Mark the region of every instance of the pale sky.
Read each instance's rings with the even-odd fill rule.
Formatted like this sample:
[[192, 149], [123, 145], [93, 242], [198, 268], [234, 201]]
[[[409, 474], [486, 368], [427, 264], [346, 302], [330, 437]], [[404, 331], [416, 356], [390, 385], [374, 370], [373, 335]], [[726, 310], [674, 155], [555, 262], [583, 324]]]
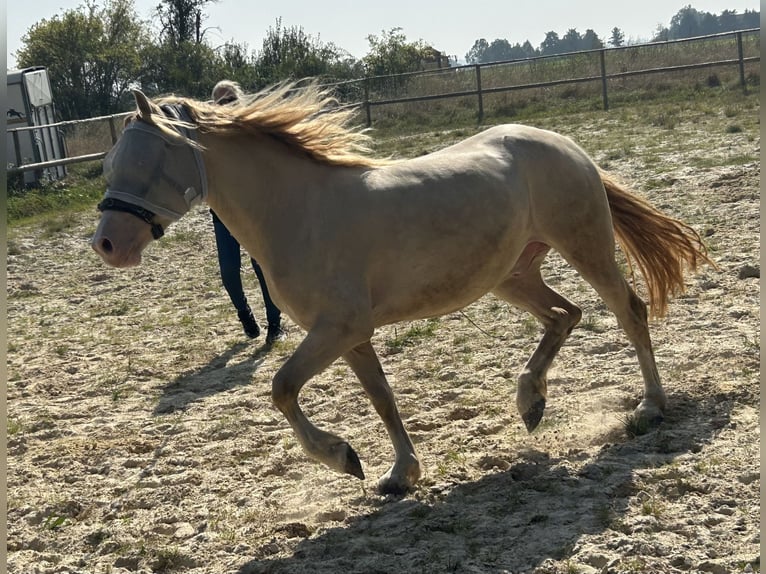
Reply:
[[[216, 28], [208, 31], [206, 38], [214, 47], [230, 40], [247, 44], [250, 50], [260, 50], [265, 33], [281, 16], [284, 27], [299, 26], [308, 34], [325, 42], [331, 42], [359, 59], [369, 51], [368, 37], [400, 26], [409, 41], [423, 40], [438, 49], [462, 60], [477, 39], [483, 38], [490, 42], [497, 38], [506, 39], [512, 44], [528, 40], [537, 48], [550, 30], [563, 36], [570, 27], [583, 34], [590, 27], [604, 41], [608, 40], [614, 27], [620, 28], [629, 40], [649, 40], [658, 25], [668, 26], [672, 17], [687, 4], [700, 11], [719, 14], [724, 10], [760, 10], [759, 3], [753, 0], [646, 0], [623, 2], [612, 0], [494, 0], [474, 3], [469, 0], [387, 0], [372, 2], [298, 0], [290, 2], [241, 0], [222, 0], [207, 7], [208, 19], [203, 25]], [[8, 68], [15, 67], [14, 53], [21, 47], [21, 37], [37, 22], [81, 5], [83, 0], [16, 0], [6, 4]], [[138, 16], [150, 21], [159, 0], [134, 0]]]

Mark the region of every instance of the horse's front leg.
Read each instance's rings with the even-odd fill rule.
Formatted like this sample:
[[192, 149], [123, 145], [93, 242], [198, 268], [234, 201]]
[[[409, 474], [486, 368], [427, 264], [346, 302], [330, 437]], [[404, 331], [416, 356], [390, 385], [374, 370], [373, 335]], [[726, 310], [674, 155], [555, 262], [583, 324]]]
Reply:
[[395, 462], [389, 471], [380, 478], [378, 485], [379, 491], [384, 494], [403, 494], [410, 490], [421, 476], [420, 464], [413, 445], [404, 427], [396, 405], [393, 394], [371, 343], [368, 341], [347, 352], [344, 357], [354, 371], [384, 424], [393, 444], [395, 452]]
[[333, 361], [362, 341], [369, 339], [371, 329], [361, 334], [362, 329], [354, 329], [346, 325], [325, 325], [311, 330], [293, 354], [277, 372], [272, 382], [272, 398], [274, 403], [287, 419], [304, 450], [309, 456], [336, 470], [364, 479], [364, 475], [358, 456], [348, 443], [341, 438], [318, 428], [307, 418], [298, 405], [297, 397], [301, 389], [310, 378], [327, 368]]

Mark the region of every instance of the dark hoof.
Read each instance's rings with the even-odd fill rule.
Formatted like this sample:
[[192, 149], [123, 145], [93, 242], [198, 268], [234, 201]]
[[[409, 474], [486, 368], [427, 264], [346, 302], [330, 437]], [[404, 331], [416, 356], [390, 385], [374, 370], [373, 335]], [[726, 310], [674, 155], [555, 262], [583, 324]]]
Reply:
[[634, 415], [628, 417], [625, 422], [625, 428], [627, 435], [631, 438], [644, 435], [658, 428], [664, 420], [664, 416], [661, 414], [655, 414], [651, 416], [641, 416], [641, 417]]
[[344, 472], [352, 475], [364, 481], [365, 477], [360, 460], [354, 450], [347, 444], [346, 455], [346, 459], [344, 467]]
[[540, 399], [529, 408], [526, 413], [522, 414], [522, 418], [525, 424], [527, 429], [530, 433], [536, 429], [542, 418], [546, 403], [545, 399]]
[[377, 491], [378, 489], [379, 494], [384, 495], [403, 496], [409, 493], [412, 489], [412, 487], [397, 481], [387, 480], [383, 479], [379, 481]]

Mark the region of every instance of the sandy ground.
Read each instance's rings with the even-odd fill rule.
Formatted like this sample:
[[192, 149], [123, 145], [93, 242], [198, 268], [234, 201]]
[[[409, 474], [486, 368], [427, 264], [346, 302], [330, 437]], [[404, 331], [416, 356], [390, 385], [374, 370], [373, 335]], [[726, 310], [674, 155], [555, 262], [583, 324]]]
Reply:
[[[627, 437], [623, 421], [640, 399], [641, 385], [636, 358], [612, 315], [571, 269], [552, 256], [545, 272], [549, 282], [583, 307], [584, 319], [563, 348], [550, 373], [548, 410], [539, 429], [529, 436], [514, 408], [515, 377], [541, 335], [535, 322], [489, 295], [453, 316], [380, 329], [374, 340], [426, 472], [417, 489], [405, 498], [376, 495], [375, 481], [391, 464], [392, 450], [384, 429], [349, 369], [340, 361], [311, 381], [300, 402], [315, 422], [347, 438], [361, 456], [367, 480], [340, 475], [307, 459], [270, 399], [270, 378], [303, 336], [287, 319], [289, 337], [271, 349], [245, 338], [218, 280], [211, 221], [203, 208], [188, 216], [146, 252], [142, 267], [122, 272], [106, 268], [86, 244], [97, 220], [94, 212], [73, 218], [55, 233], [31, 226], [14, 232], [8, 244], [9, 573], [193, 572], [198, 573], [491, 573], [760, 572], [759, 487], [759, 162], [711, 168], [691, 167], [693, 150], [676, 158], [662, 185], [644, 193], [658, 206], [690, 222], [703, 234], [721, 270], [706, 268], [688, 279], [688, 292], [673, 302], [667, 318], [652, 325], [657, 361], [670, 400], [666, 420], [658, 430], [637, 438]], [[642, 189], [650, 177], [639, 161], [611, 161], [611, 168]], [[727, 150], [702, 145], [709, 153], [758, 154], [760, 140], [741, 138]], [[253, 274], [246, 272], [246, 289], [259, 319], [264, 313]]]

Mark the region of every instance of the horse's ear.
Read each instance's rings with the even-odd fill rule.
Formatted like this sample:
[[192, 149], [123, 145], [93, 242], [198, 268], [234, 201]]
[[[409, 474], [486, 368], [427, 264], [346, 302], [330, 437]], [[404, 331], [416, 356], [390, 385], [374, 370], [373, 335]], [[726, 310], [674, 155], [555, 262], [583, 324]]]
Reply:
[[135, 88], [132, 92], [134, 96], [139, 112], [139, 118], [145, 121], [151, 122], [152, 107], [148, 99], [143, 92]]

